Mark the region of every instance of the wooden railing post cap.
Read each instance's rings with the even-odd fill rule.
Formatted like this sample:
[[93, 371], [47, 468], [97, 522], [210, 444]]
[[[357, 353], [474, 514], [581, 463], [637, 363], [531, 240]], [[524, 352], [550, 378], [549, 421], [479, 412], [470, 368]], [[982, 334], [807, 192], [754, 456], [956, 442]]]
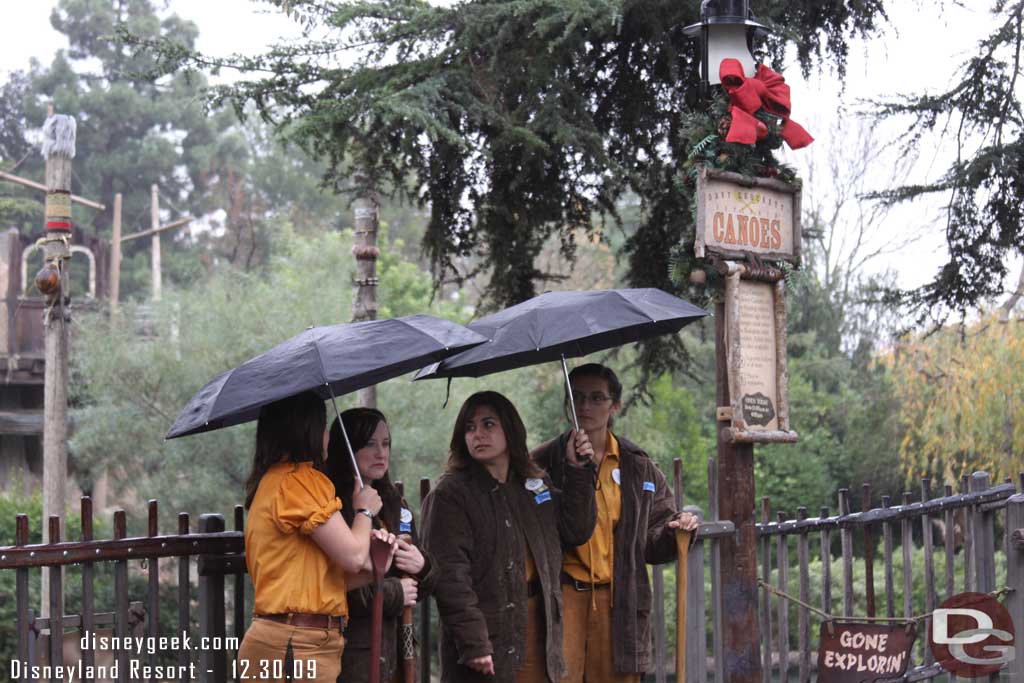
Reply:
[[225, 530], [225, 521], [223, 515], [216, 513], [205, 513], [200, 515], [199, 522], [200, 532], [207, 533], [219, 532]]

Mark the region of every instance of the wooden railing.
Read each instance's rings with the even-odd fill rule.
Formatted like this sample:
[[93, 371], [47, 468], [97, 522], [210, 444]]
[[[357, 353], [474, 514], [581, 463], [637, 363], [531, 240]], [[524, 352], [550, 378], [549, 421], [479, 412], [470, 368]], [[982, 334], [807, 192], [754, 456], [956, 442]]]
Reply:
[[[113, 514], [113, 539], [94, 540], [91, 500], [82, 498], [80, 540], [62, 541], [56, 517], [49, 520], [47, 543], [29, 546], [28, 517], [18, 515], [15, 546], [0, 547], [0, 569], [16, 573], [17, 659], [33, 667], [44, 656], [51, 666], [63, 664], [63, 637], [49, 637], [46, 652], [39, 652], [42, 633], [93, 632], [99, 627], [113, 627], [113, 636], [160, 637], [160, 591], [174, 591], [178, 602], [174, 636], [196, 636], [193, 649], [180, 648], [175, 652], [132, 653], [123, 649], [117, 651], [119, 681], [129, 680], [129, 660], [152, 667], [171, 660], [181, 667], [193, 667], [196, 680], [217, 683], [231, 679], [233, 656], [248, 624], [242, 509], [236, 506], [231, 532], [220, 515], [200, 515], [198, 533], [191, 533], [189, 515], [179, 513], [177, 534], [159, 534], [157, 501], [149, 501], [146, 536], [127, 537], [125, 511]], [[896, 507], [886, 495], [878, 507], [852, 513], [847, 490], [840, 490], [838, 516], [825, 509], [814, 519], [801, 507], [792, 520], [782, 513], [769, 522], [770, 501], [763, 500], [763, 522], [758, 526], [761, 581], [808, 604], [812, 602], [809, 570], [812, 554], [822, 563], [819, 606], [826, 613], [853, 616], [855, 608], [854, 563], [863, 562], [868, 578], [864, 597], [870, 613], [875, 600], [874, 559], [870, 551], [854, 557], [854, 535], [864, 536], [865, 548], [874, 548], [874, 533], [882, 531], [882, 597], [877, 611], [887, 616], [930, 613], [943, 599], [962, 590], [989, 592], [1004, 587], [1010, 590], [1007, 604], [1019, 632], [1024, 629], [1024, 495], [1010, 481], [991, 487], [986, 474], [978, 473], [962, 481], [956, 494], [947, 486], [942, 497], [932, 498], [930, 482], [922, 481], [921, 500], [914, 502], [908, 492]], [[736, 536], [732, 522], [717, 519], [716, 465], [709, 462], [708, 510], [685, 567], [666, 565], [652, 568], [654, 594], [654, 645], [657, 670], [647, 677], [659, 683], [676, 678], [671, 666], [675, 645], [666, 642], [665, 571], [687, 572], [686, 682], [721, 681], [723, 653], [721, 619], [720, 548]], [[762, 590], [759, 607], [764, 680], [811, 681], [815, 657], [810, 610]], [[420, 682], [430, 683], [435, 636], [432, 630], [430, 600], [418, 606]], [[29, 572], [49, 566], [50, 601], [48, 618], [39, 618], [29, 606]], [[64, 566], [81, 565], [81, 609], [79, 614], [64, 614]], [[914, 604], [911, 566], [916, 526], [925, 554], [925, 596], [921, 604]], [[114, 598], [112, 607], [95, 605], [95, 568], [99, 562], [113, 564]], [[923, 680], [942, 674], [925, 647], [905, 680]], [[144, 600], [132, 601], [129, 592], [129, 564], [141, 561], [146, 581]], [[936, 577], [933, 519], [943, 519], [944, 576]], [[963, 518], [963, 566], [959, 576], [953, 571], [957, 518]], [[674, 486], [678, 506], [683, 501], [681, 461], [674, 464]], [[840, 576], [832, 577], [833, 538], [839, 534]], [[1024, 655], [1010, 665], [1011, 680], [1024, 680]], [[998, 576], [994, 560], [997, 547], [1005, 552], [1007, 571]], [[894, 564], [897, 537], [904, 567], [898, 584]], [[82, 666], [93, 666], [96, 652], [82, 648]], [[790, 641], [789, 619], [796, 615], [796, 648]], [[429, 479], [420, 481], [421, 500], [430, 490]], [[198, 626], [193, 626], [191, 608], [195, 598]], [[686, 510], [705, 516], [699, 507], [687, 506]], [[792, 571], [796, 587], [789, 585]]]

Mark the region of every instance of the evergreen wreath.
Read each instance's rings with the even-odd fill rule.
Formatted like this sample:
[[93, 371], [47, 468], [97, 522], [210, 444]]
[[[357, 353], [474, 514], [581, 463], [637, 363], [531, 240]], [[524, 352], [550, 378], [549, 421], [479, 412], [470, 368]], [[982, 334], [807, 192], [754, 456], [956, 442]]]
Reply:
[[[771, 178], [796, 185], [800, 182], [793, 167], [780, 162], [775, 153], [784, 143], [781, 133], [781, 119], [761, 109], [754, 115], [767, 126], [768, 134], [753, 145], [725, 142], [731, 122], [729, 111], [729, 97], [722, 88], [715, 88], [709, 102], [705, 106], [683, 113], [681, 137], [690, 150], [680, 172], [680, 180], [691, 195], [691, 213], [688, 228], [679, 244], [673, 249], [670, 260], [670, 277], [676, 286], [689, 289], [691, 300], [709, 304], [714, 293], [720, 290], [720, 277], [705, 259], [697, 259], [694, 253], [694, 241], [696, 233], [696, 182], [701, 168], [732, 172], [755, 178]], [[705, 283], [693, 284], [690, 274], [696, 271], [705, 271]]]

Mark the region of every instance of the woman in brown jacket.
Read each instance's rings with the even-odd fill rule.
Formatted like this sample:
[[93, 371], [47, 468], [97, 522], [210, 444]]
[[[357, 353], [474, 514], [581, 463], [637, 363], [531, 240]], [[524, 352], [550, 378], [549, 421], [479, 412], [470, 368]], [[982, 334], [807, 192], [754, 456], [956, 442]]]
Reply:
[[[645, 563], [658, 564], [676, 559], [675, 533], [678, 529], [691, 530], [697, 527], [698, 518], [687, 513], [676, 513], [671, 490], [657, 466], [640, 447], [611, 431], [612, 420], [621, 407], [622, 386], [613, 370], [595, 363], [577, 367], [570, 374], [570, 384], [580, 429], [586, 432], [594, 450], [597, 469], [597, 523], [590, 538], [565, 553], [562, 577], [566, 668], [566, 683], [639, 683], [642, 673], [652, 669], [650, 615], [652, 595]], [[572, 451], [572, 429], [533, 451], [534, 462], [548, 471], [556, 488], [562, 483]]]
[[[548, 477], [531, 463], [526, 444], [526, 429], [509, 399], [495, 392], [482, 392], [472, 395], [461, 407], [452, 435], [447, 470], [423, 503], [424, 541], [440, 576], [434, 592], [441, 619], [441, 682], [555, 683], [563, 676], [561, 597], [559, 582], [563, 549], [584, 542], [591, 534], [595, 518], [593, 472], [573, 455], [565, 463], [560, 487], [554, 487]], [[574, 446], [586, 459], [591, 449], [583, 434]]]
[[[382, 501], [382, 507], [373, 521], [374, 528], [384, 529], [399, 537], [393, 565], [382, 583], [383, 605], [381, 681], [391, 681], [400, 666], [403, 654], [398, 647], [402, 644], [400, 618], [405, 607], [410, 607], [429, 595], [436, 576], [429, 558], [417, 545], [413, 517], [408, 505], [390, 480], [391, 433], [386, 417], [379, 410], [368, 408], [354, 408], [341, 413], [362, 479], [378, 493]], [[347, 592], [349, 620], [345, 630], [346, 647], [343, 652], [341, 680], [347, 683], [368, 682], [370, 673], [371, 609], [376, 589], [372, 584]], [[350, 495], [355, 483], [353, 467], [337, 419], [331, 426], [327, 465], [327, 472], [342, 500], [341, 515], [350, 525], [355, 514]]]

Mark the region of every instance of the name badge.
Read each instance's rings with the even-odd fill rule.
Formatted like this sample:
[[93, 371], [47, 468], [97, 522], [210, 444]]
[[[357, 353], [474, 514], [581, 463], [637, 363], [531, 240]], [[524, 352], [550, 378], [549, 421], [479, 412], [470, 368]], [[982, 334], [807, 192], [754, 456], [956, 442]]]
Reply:
[[542, 478], [529, 478], [524, 484], [525, 488], [534, 493], [544, 492], [547, 488]]
[[406, 508], [402, 508], [400, 515], [400, 533], [412, 533], [412, 524], [413, 516], [410, 510]]
[[551, 495], [550, 491], [545, 491], [535, 496], [535, 503], [538, 505], [551, 500]]
[[643, 482], [643, 491], [655, 492], [656, 488], [654, 482], [648, 481]]

